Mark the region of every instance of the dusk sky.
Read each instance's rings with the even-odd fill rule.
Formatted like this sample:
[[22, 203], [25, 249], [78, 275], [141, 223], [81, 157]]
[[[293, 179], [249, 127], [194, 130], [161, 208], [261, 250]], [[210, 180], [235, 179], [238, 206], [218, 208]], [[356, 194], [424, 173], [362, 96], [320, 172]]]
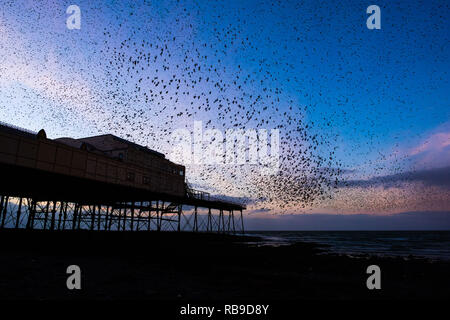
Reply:
[[[351, 228], [386, 228], [391, 223], [401, 230], [403, 220], [405, 228], [450, 228], [450, 87], [449, 83], [450, 31], [449, 1], [180, 1], [50, 1], [0, 0], [0, 121], [36, 131], [44, 128], [49, 138], [86, 136], [111, 133], [164, 153], [171, 159], [186, 164], [188, 181], [198, 189], [247, 201], [249, 228], [260, 229], [312, 228]], [[175, 157], [173, 133], [181, 129], [193, 130], [195, 121], [200, 121], [204, 130], [215, 129], [223, 133], [230, 129], [279, 130], [281, 142], [278, 173], [262, 174], [256, 164], [193, 164]], [[368, 30], [366, 8], [373, 3], [381, 7], [381, 30]], [[76, 4], [81, 10], [81, 29], [68, 30], [66, 8]]]

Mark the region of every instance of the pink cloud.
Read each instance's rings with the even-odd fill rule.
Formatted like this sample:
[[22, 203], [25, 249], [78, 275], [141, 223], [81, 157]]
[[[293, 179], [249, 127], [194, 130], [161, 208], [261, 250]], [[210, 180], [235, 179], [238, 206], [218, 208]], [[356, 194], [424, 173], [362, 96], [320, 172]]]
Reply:
[[411, 159], [415, 168], [431, 168], [442, 167], [450, 165], [450, 127], [446, 124], [438, 128], [439, 132], [435, 132], [424, 139], [416, 146], [408, 150], [406, 155]]
[[417, 155], [424, 152], [433, 151], [441, 151], [446, 147], [450, 145], [450, 132], [445, 132], [447, 133], [439, 133], [431, 135], [427, 140], [423, 142], [418, 146], [410, 150], [410, 151], [409, 155], [412, 156]]

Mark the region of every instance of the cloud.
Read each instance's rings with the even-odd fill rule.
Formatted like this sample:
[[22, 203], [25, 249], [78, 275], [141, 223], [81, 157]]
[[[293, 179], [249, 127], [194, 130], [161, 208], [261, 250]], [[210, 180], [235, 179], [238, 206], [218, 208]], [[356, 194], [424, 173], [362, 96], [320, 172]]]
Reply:
[[366, 180], [354, 180], [346, 181], [346, 183], [340, 186], [353, 187], [370, 188], [376, 186], [393, 187], [406, 183], [419, 182], [426, 186], [433, 186], [446, 188], [450, 188], [450, 167], [445, 167], [441, 168], [437, 168], [411, 171], [390, 175], [376, 177]]
[[409, 150], [409, 155], [411, 159], [415, 164], [415, 166], [427, 168], [432, 167], [438, 167], [446, 165], [450, 162], [450, 132], [442, 132], [431, 135], [428, 139], [424, 141], [419, 145]]
[[433, 168], [447, 166], [450, 162], [450, 120], [440, 125], [429, 133], [414, 146], [402, 152], [405, 155], [415, 168]]
[[266, 213], [271, 211], [271, 209], [265, 208], [259, 208], [261, 209], [256, 209], [251, 211], [250, 214], [253, 214]]
[[282, 215], [245, 215], [244, 220], [246, 230], [272, 230], [277, 231], [288, 230], [320, 231], [318, 230], [450, 230], [450, 211], [442, 211], [440, 212], [405, 212], [388, 215], [357, 214], [351, 215], [320, 214]]
[[444, 149], [449, 146], [450, 146], [450, 132], [447, 132], [443, 133], [439, 133], [431, 135], [427, 140], [423, 142], [418, 146], [410, 150], [410, 155], [413, 156], [426, 152], [433, 151], [440, 151]]

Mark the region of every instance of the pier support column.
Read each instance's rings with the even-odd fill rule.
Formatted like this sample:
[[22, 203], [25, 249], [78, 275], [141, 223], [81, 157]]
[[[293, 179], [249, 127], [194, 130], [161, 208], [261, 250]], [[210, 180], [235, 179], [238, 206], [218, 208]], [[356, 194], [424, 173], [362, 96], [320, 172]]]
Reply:
[[140, 202], [140, 205], [137, 217], [136, 231], [139, 231], [140, 230], [140, 226], [142, 214], [142, 210], [143, 204], [144, 203]]
[[181, 221], [182, 209], [182, 205], [179, 205], [178, 208], [178, 222], [177, 231], [180, 232], [181, 230]]
[[241, 208], [240, 212], [241, 220], [241, 224], [242, 226], [241, 229], [242, 227], [241, 231], [243, 235], [244, 233], [244, 224], [242, 210]]
[[193, 230], [194, 232], [198, 232], [198, 219], [197, 206], [195, 206], [194, 215], [194, 223]]
[[123, 210], [123, 220], [122, 231], [125, 231], [126, 229], [127, 212], [127, 208], [125, 203]]
[[110, 219], [111, 221], [110, 212], [110, 207], [108, 204], [106, 207], [105, 219], [105, 223], [104, 228], [106, 231], [110, 230], [110, 224], [111, 226]]
[[161, 210], [158, 209], [159, 214], [158, 219], [158, 226], [157, 230], [160, 231], [161, 231], [162, 225], [163, 212], [164, 208], [164, 201], [161, 206]]
[[121, 222], [122, 208], [119, 207], [119, 210], [117, 220], [117, 231], [120, 231]]
[[83, 210], [84, 206], [82, 205], [80, 205], [78, 213], [77, 226], [77, 230], [80, 230], [81, 228], [81, 221], [83, 218]]
[[45, 208], [44, 219], [44, 224], [43, 229], [46, 230], [47, 226], [48, 215], [49, 211], [49, 204], [50, 204], [48, 200]]
[[57, 202], [55, 201], [53, 201], [53, 204], [51, 214], [51, 220], [50, 229], [53, 230], [55, 229], [55, 225], [56, 211]]
[[65, 229], [67, 218], [67, 209], [69, 204], [67, 203], [69, 202], [65, 202], [63, 208], [63, 219], [62, 230], [66, 230]]
[[75, 203], [72, 219], [72, 230], [75, 230], [76, 229], [77, 219], [79, 207], [78, 203]]
[[149, 201], [148, 208], [148, 220], [147, 231], [151, 231], [151, 227], [152, 211], [152, 201]]
[[160, 231], [159, 220], [159, 201], [157, 201], [156, 204], [156, 230], [159, 231]]
[[211, 218], [212, 220], [211, 213], [211, 208], [208, 208], [207, 225], [206, 230], [207, 232], [211, 232], [212, 230], [212, 222]]
[[59, 210], [58, 221], [56, 228], [57, 230], [61, 230], [61, 224], [63, 216], [64, 206], [64, 202], [60, 202], [60, 206]]
[[232, 223], [232, 227], [233, 228], [232, 230], [234, 235], [236, 232], [235, 225], [234, 214], [234, 210], [231, 210]]
[[101, 230], [101, 226], [102, 210], [102, 205], [98, 205], [97, 222], [97, 230], [99, 231]]
[[36, 211], [36, 201], [33, 199], [28, 199], [28, 217], [26, 227], [26, 229], [33, 229], [34, 225], [34, 219]]
[[[91, 231], [94, 230], [95, 222], [95, 205], [92, 205], [92, 209], [89, 210], [91, 210], [91, 222], [90, 229]], [[88, 207], [90, 208], [90, 206]]]
[[134, 229], [134, 214], [135, 204], [136, 203], [132, 202], [131, 209], [131, 217], [130, 230], [133, 231]]
[[20, 197], [19, 202], [16, 218], [15, 228], [18, 229], [19, 227], [21, 214], [22, 204], [23, 199], [24, 198]]
[[5, 198], [2, 194], [0, 197], [0, 218], [1, 220], [3, 210], [4, 202]]
[[9, 196], [5, 196], [3, 200], [4, 200], [2, 206], [2, 210], [0, 212], [1, 221], [0, 224], [0, 228], [4, 228], [7, 213], [7, 209], [9, 201]]
[[114, 211], [113, 206], [109, 206], [109, 210], [108, 217], [109, 215], [108, 226], [108, 230], [110, 231], [112, 227], [112, 223], [115, 216], [114, 215]]
[[223, 211], [223, 209], [220, 209], [220, 214], [221, 220], [222, 230], [221, 230], [223, 234], [225, 231], [225, 221]]

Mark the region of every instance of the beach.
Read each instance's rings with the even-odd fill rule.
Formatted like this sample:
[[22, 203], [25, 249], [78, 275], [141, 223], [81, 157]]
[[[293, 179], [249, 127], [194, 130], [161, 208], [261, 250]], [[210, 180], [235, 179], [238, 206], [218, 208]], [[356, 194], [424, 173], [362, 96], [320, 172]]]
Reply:
[[[1, 250], [0, 259], [0, 300], [64, 300], [69, 301], [74, 299], [167, 301], [180, 303], [238, 301], [252, 301], [256, 303], [265, 301], [338, 300], [449, 299], [450, 291], [449, 262], [409, 257], [378, 257], [367, 255], [354, 256], [326, 253], [320, 245], [300, 242], [282, 246], [259, 245], [261, 238], [211, 234], [139, 232], [69, 232], [53, 232], [17, 230], [1, 230], [0, 235]], [[382, 290], [368, 290], [366, 286], [366, 268], [374, 263], [382, 269]], [[81, 268], [82, 290], [68, 290], [66, 286], [67, 275], [66, 270], [69, 265], [77, 265]]]

